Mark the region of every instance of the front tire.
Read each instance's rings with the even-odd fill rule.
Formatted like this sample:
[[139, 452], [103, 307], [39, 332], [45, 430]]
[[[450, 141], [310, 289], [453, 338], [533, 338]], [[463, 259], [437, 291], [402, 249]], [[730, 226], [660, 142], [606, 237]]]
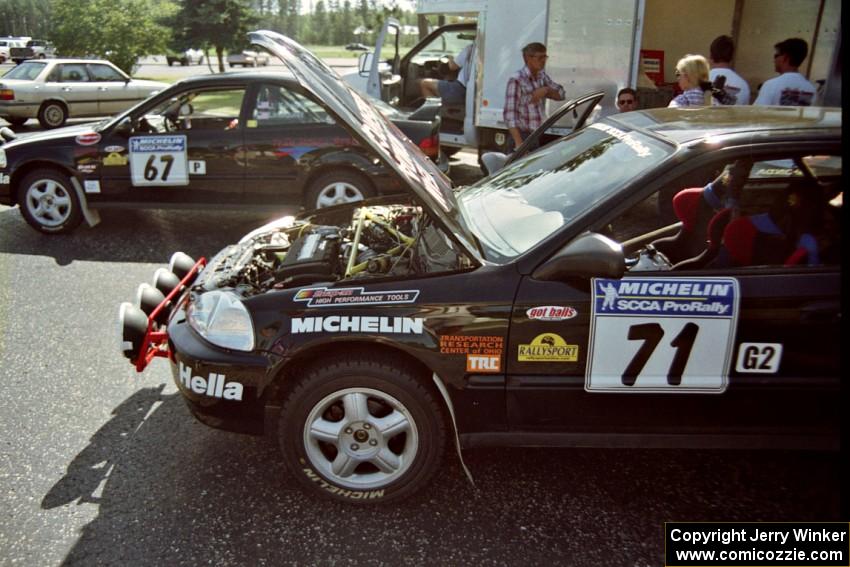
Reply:
[[344, 170], [329, 172], [319, 176], [310, 185], [305, 201], [305, 208], [310, 209], [317, 209], [342, 204], [356, 202], [374, 196], [375, 192], [369, 180], [359, 173]]
[[415, 371], [403, 364], [391, 364], [389, 360], [361, 358], [335, 358], [309, 369], [303, 379], [296, 384], [284, 401], [279, 424], [279, 439], [287, 466], [305, 489], [334, 499], [357, 504], [388, 501], [408, 496], [424, 487], [439, 468], [446, 442], [446, 428], [441, 407], [433, 393], [415, 378]]
[[38, 231], [49, 234], [68, 233], [75, 229], [82, 221], [82, 212], [80, 203], [68, 177], [52, 170], [43, 169], [34, 171], [25, 177], [19, 186], [18, 203], [22, 214], [27, 223]]
[[46, 101], [41, 106], [38, 113], [38, 120], [42, 127], [46, 129], [51, 129], [61, 127], [66, 122], [68, 115], [67, 109], [63, 103], [56, 101]]

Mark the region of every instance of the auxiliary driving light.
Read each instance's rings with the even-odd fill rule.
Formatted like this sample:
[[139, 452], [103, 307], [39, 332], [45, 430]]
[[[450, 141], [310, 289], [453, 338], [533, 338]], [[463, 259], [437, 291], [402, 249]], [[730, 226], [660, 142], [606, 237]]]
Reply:
[[154, 272], [153, 282], [153, 286], [161, 292], [165, 297], [176, 288], [180, 287], [180, 278], [172, 272], [164, 268], [159, 268]]
[[139, 354], [147, 331], [148, 321], [148, 317], [142, 310], [128, 302], [124, 302], [120, 305], [119, 312], [119, 324], [121, 328], [121, 343], [120, 347], [123, 355], [130, 360], [135, 360]]
[[[157, 307], [165, 301], [165, 295], [158, 289], [147, 283], [143, 283], [138, 286], [136, 297], [136, 304], [146, 315], [150, 316]], [[171, 302], [167, 302], [156, 315], [154, 321], [159, 324], [164, 324], [167, 320], [173, 306]]]
[[[195, 264], [195, 260], [186, 254], [180, 251], [173, 253], [169, 262], [169, 270], [177, 276], [181, 280], [191, 271]], [[187, 285], [192, 283], [187, 281]]]

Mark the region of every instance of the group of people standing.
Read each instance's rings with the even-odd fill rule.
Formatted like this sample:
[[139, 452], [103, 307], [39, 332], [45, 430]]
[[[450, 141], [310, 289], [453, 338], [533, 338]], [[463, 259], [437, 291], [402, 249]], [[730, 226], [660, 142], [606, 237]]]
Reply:
[[[733, 38], [722, 34], [712, 42], [710, 48], [710, 62], [700, 55], [687, 55], [678, 61], [676, 68], [677, 83], [682, 92], [670, 102], [669, 107], [679, 107], [715, 105], [750, 105], [750, 91], [748, 83], [732, 69], [731, 62], [734, 51]], [[753, 105], [810, 106], [815, 99], [816, 87], [801, 74], [798, 70], [808, 54], [808, 46], [805, 40], [798, 38], [789, 38], [774, 45], [774, 67], [779, 76], [763, 82]], [[721, 76], [726, 82], [717, 82]]]
[[[751, 97], [749, 84], [730, 66], [734, 53], [734, 41], [729, 35], [720, 35], [710, 45], [710, 61], [700, 55], [687, 55], [678, 61], [675, 72], [678, 86], [682, 92], [671, 100], [669, 107], [680, 107], [718, 105], [749, 105]], [[522, 48], [524, 66], [512, 75], [507, 82], [503, 115], [509, 132], [509, 150], [517, 147], [545, 120], [545, 99], [565, 100], [565, 89], [546, 73], [545, 66], [548, 58], [546, 46], [535, 41]], [[775, 71], [781, 75], [764, 82], [753, 105], [811, 106], [817, 90], [798, 70], [808, 54], [808, 45], [804, 39], [790, 38], [775, 44], [774, 63]], [[419, 83], [422, 97], [440, 96], [445, 104], [463, 106], [475, 44], [470, 43], [457, 56], [448, 60], [448, 68], [459, 73], [455, 80], [424, 79]], [[637, 109], [637, 91], [627, 86], [618, 92], [616, 103], [621, 113]]]

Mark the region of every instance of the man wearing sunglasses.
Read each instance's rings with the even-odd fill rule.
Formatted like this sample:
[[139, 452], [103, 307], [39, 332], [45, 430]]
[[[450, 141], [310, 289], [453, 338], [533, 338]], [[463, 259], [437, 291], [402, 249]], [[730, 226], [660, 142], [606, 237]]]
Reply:
[[503, 115], [509, 131], [514, 148], [519, 146], [545, 119], [545, 102], [547, 98], [555, 100], [565, 100], [565, 91], [563, 86], [553, 81], [544, 69], [548, 57], [545, 45], [534, 41], [522, 49], [525, 66], [514, 74], [508, 81]]
[[798, 38], [791, 38], [775, 44], [774, 62], [775, 70], [781, 75], [764, 82], [754, 103], [756, 105], [811, 106], [816, 93], [816, 87], [797, 70], [808, 55], [808, 46], [805, 40]]
[[636, 90], [629, 87], [624, 87], [617, 92], [617, 105], [619, 112], [628, 112], [637, 109]]

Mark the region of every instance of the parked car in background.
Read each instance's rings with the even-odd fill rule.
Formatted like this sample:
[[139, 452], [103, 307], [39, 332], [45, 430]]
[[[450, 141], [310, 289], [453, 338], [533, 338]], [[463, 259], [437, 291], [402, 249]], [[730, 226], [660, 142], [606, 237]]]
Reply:
[[[382, 165], [370, 149], [354, 140], [317, 94], [287, 73], [248, 71], [191, 77], [177, 83], [117, 117], [94, 125], [74, 126], [17, 139], [1, 146], [0, 177], [0, 203], [18, 205], [28, 224], [45, 233], [71, 232], [84, 218], [94, 225], [98, 208], [198, 208], [299, 210], [345, 203], [403, 190], [397, 175]], [[447, 168], [449, 162], [438, 153], [439, 107], [435, 104], [428, 113], [405, 115], [384, 104], [384, 108], [395, 125], [424, 152]]]
[[25, 61], [0, 78], [0, 117], [15, 125], [21, 125], [31, 118], [37, 118], [44, 129], [61, 127], [68, 118], [107, 116], [120, 112], [170, 85], [166, 83], [131, 78], [109, 61], [80, 59], [47, 59], [42, 61], [34, 60]]
[[371, 48], [361, 43], [350, 43], [345, 46], [345, 50], [354, 51], [367, 51]]
[[168, 53], [166, 56], [167, 65], [171, 66], [176, 63], [178, 63], [183, 66], [186, 66], [194, 64], [202, 64], [204, 60], [204, 53], [202, 50], [189, 48], [181, 53]]
[[250, 67], [267, 66], [269, 63], [269, 58], [267, 54], [247, 49], [241, 51], [228, 54], [227, 58], [227, 62], [230, 67], [240, 66], [245, 67]]
[[37, 39], [30, 39], [22, 46], [10, 47], [10, 59], [18, 64], [28, 59], [43, 59], [55, 56], [55, 48], [52, 43], [45, 40]]
[[26, 40], [8, 37], [0, 38], [0, 63], [4, 63], [12, 58], [10, 52], [11, 48], [22, 47], [26, 44]]

